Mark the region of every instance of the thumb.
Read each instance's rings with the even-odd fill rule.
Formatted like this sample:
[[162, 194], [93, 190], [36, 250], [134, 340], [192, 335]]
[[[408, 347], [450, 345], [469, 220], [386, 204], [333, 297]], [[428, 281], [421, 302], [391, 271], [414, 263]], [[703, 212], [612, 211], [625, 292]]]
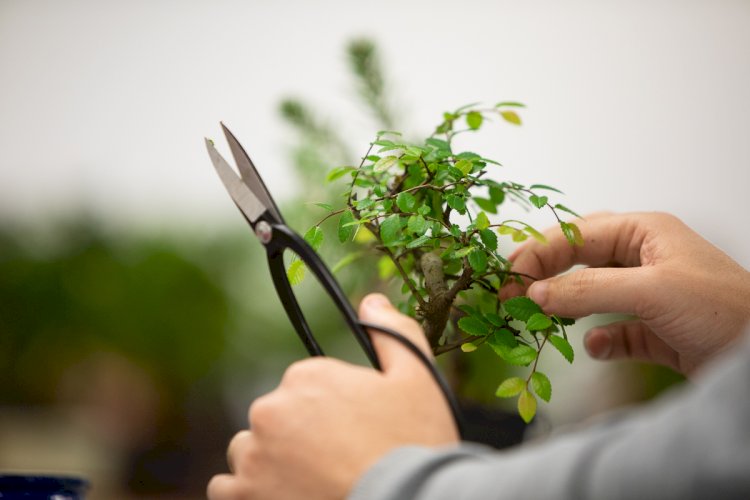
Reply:
[[[385, 295], [376, 293], [365, 296], [359, 307], [359, 317], [363, 321], [382, 326], [400, 333], [431, 358], [432, 356], [429, 344], [419, 324], [412, 318], [401, 313], [393, 306]], [[384, 372], [390, 372], [401, 367], [408, 367], [418, 363], [417, 358], [406, 348], [396, 340], [385, 334], [374, 329], [368, 329], [370, 336], [381, 363]]]
[[627, 358], [666, 365], [679, 370], [678, 356], [676, 352], [640, 320], [630, 320], [593, 328], [584, 335], [584, 346], [591, 357], [602, 360], [610, 360]]

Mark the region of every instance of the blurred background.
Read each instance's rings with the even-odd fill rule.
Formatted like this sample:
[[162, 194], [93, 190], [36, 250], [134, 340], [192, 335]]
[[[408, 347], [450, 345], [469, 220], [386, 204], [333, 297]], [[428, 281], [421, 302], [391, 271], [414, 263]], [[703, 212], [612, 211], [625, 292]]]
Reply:
[[[201, 498], [210, 475], [225, 470], [224, 449], [232, 434], [244, 426], [249, 401], [275, 386], [285, 366], [304, 355], [274, 293], [262, 251], [227, 196], [207, 158], [202, 137], [220, 138], [219, 120], [224, 121], [247, 148], [292, 226], [301, 232], [323, 216], [311, 203], [335, 201], [340, 188], [323, 182], [329, 168], [357, 161], [378, 129], [395, 128], [412, 137], [427, 136], [445, 111], [473, 102], [522, 101], [523, 128], [495, 124], [471, 141], [471, 148], [505, 164], [498, 178], [550, 184], [566, 192], [564, 203], [583, 213], [601, 210], [660, 210], [674, 213], [746, 267], [750, 267], [746, 190], [750, 182], [750, 3], [743, 1], [530, 1], [396, 2], [299, 1], [125, 2], [0, 0], [0, 413], [0, 470], [84, 474], [94, 482], [91, 498]], [[612, 318], [589, 318], [576, 325], [572, 340], [579, 356], [572, 367], [550, 355], [554, 395], [530, 429], [535, 436], [621, 406], [649, 399], [680, 379], [668, 371], [629, 363], [600, 364], [587, 360], [580, 341], [584, 329]], [[466, 378], [456, 383], [465, 398], [489, 405], [503, 368], [477, 353], [462, 370]], [[397, 298], [397, 289], [378, 283], [370, 262], [361, 261], [338, 274], [354, 303], [369, 290], [380, 289]], [[515, 418], [500, 416], [498, 447], [517, 443], [524, 431]], [[322, 251], [333, 265], [344, 253], [331, 243]], [[314, 329], [332, 331], [329, 315], [319, 314]], [[553, 222], [527, 213], [524, 218], [542, 227]], [[318, 307], [315, 291], [303, 292], [310, 307]]]

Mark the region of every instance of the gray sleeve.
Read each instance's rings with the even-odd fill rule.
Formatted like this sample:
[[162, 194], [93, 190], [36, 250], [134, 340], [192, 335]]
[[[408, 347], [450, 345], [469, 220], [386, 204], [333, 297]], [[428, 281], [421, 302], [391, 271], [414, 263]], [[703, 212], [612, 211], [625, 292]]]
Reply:
[[750, 341], [738, 345], [733, 355], [716, 364], [699, 384], [688, 386], [643, 409], [625, 414], [584, 430], [504, 452], [470, 444], [439, 450], [423, 447], [404, 447], [391, 452], [362, 476], [350, 496], [350, 500], [388, 500], [403, 499], [426, 500], [555, 498], [560, 499], [625, 499], [750, 498]]

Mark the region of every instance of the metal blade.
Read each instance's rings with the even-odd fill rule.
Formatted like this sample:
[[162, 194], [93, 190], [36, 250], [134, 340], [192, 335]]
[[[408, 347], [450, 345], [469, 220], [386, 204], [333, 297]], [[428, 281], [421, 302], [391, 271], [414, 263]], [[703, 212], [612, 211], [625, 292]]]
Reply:
[[231, 197], [249, 221], [254, 224], [262, 214], [266, 211], [266, 207], [255, 195], [214, 147], [213, 142], [207, 138], [205, 139], [208, 152], [212, 162], [220, 178]]
[[223, 130], [240, 173], [244, 181], [255, 195], [266, 207], [270, 213], [278, 222], [283, 223], [283, 219], [276, 205], [251, 160], [239, 142], [227, 127], [221, 122]]

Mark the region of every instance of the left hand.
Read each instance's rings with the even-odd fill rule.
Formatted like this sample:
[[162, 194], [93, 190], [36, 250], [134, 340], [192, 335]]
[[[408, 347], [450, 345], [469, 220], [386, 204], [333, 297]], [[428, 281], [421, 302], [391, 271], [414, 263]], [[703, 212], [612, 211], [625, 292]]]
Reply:
[[[458, 443], [459, 437], [448, 406], [433, 379], [413, 354], [394, 340], [376, 332], [370, 332], [383, 368], [382, 372], [330, 358], [309, 358], [288, 367], [277, 390], [255, 400], [249, 410], [250, 430], [239, 431], [228, 447], [228, 461], [232, 473], [214, 476], [207, 487], [210, 500], [247, 498], [252, 499], [321, 499], [344, 498], [362, 474], [380, 458], [393, 449], [408, 444], [434, 446]], [[360, 307], [360, 318], [400, 332], [429, 354], [429, 346], [418, 324], [412, 319], [399, 313], [382, 294], [366, 296]]]

